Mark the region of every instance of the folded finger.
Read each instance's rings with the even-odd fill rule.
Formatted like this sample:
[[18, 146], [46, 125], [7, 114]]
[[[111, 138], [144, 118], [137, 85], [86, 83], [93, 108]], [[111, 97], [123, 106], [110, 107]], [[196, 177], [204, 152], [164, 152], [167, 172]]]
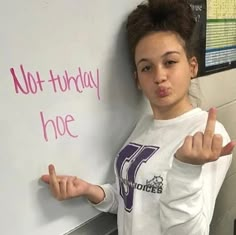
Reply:
[[73, 197], [74, 196], [73, 193], [75, 187], [74, 183], [77, 177], [71, 177], [68, 181], [67, 188], [67, 192], [69, 197]]
[[202, 149], [203, 141], [203, 134], [202, 132], [198, 132], [193, 136], [192, 141], [192, 143], [193, 149], [197, 150]]
[[67, 195], [67, 185], [68, 181], [67, 183], [67, 178], [64, 178], [59, 181], [60, 195], [60, 199], [66, 199]]
[[223, 143], [223, 139], [221, 135], [217, 134], [213, 136], [212, 145], [212, 150], [213, 154], [216, 159], [220, 156], [222, 148]]

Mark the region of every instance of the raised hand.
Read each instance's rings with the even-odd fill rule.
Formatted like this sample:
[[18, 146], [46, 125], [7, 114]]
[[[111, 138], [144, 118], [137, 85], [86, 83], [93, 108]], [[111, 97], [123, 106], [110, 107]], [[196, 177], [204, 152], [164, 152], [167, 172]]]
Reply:
[[55, 167], [53, 165], [49, 165], [48, 169], [49, 173], [48, 175], [42, 175], [41, 178], [44, 182], [49, 184], [50, 190], [52, 194], [55, 198], [59, 200], [63, 200], [75, 197], [84, 196], [85, 196], [88, 191], [89, 191], [89, 187], [92, 186], [87, 182], [82, 180], [74, 176], [57, 176], [55, 171]]
[[214, 133], [216, 120], [216, 109], [211, 107], [208, 114], [208, 118], [206, 126], [204, 133], [198, 131], [195, 135], [186, 137], [182, 146], [176, 151], [175, 157], [179, 160], [186, 163], [197, 165], [202, 165], [208, 162], [215, 161], [222, 156], [231, 154], [233, 150], [236, 145], [236, 141], [230, 141], [227, 145], [223, 147], [223, 139], [221, 135]]

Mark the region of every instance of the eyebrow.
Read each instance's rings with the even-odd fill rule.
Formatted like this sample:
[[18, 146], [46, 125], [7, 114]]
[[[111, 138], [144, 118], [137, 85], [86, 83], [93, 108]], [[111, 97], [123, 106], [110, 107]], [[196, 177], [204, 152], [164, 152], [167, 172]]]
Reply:
[[[180, 54], [180, 52], [178, 51], [169, 51], [167, 52], [162, 55], [161, 54], [161, 58], [165, 57], [171, 54]], [[150, 60], [146, 58], [143, 58], [138, 61], [137, 65], [141, 63], [142, 62], [146, 62]]]

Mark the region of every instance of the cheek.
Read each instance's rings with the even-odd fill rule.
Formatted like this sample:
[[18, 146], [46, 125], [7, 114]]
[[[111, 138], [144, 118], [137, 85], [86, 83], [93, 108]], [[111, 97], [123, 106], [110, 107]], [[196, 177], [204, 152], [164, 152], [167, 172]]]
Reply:
[[179, 77], [182, 78], [182, 82], [185, 83], [189, 83], [191, 80], [191, 71], [189, 67], [190, 66], [185, 66], [180, 70]]
[[145, 96], [149, 96], [148, 95], [152, 89], [152, 84], [149, 82], [147, 82], [147, 79], [141, 78], [143, 79], [139, 79], [138, 88], [140, 90], [143, 92]]
[[193, 69], [188, 65], [187, 64], [184, 70], [185, 72], [185, 77], [187, 77], [188, 79], [192, 79], [191, 78], [193, 74]]
[[175, 74], [176, 76], [172, 77], [175, 78], [171, 80], [172, 85], [178, 90], [181, 91], [188, 90], [191, 82], [191, 79], [190, 74], [187, 73], [182, 70], [183, 71]]
[[142, 74], [138, 73], [138, 76], [137, 80], [138, 82], [142, 87], [146, 85], [147, 81], [147, 78]]

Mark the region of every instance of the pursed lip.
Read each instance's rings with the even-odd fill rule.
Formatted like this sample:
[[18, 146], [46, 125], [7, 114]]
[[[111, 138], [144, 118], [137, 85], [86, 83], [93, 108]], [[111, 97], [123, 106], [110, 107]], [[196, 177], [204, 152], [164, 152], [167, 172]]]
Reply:
[[169, 95], [170, 93], [170, 89], [167, 87], [165, 87], [161, 86], [160, 88], [159, 86], [156, 92], [158, 96], [162, 98], [163, 97], [165, 97]]

